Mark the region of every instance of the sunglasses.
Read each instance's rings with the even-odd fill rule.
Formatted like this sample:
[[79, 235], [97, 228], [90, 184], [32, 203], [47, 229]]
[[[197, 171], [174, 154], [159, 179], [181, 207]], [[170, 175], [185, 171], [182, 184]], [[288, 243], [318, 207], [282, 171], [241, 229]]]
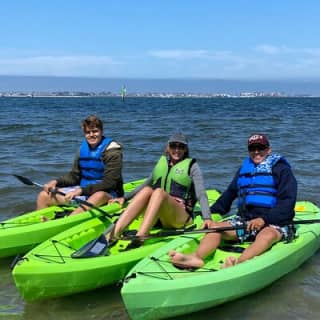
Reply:
[[257, 152], [264, 151], [269, 147], [265, 146], [261, 145], [262, 146], [256, 145], [252, 145], [254, 146], [249, 146], [248, 149], [249, 152], [252, 152], [259, 151]]
[[177, 143], [174, 142], [170, 143], [169, 142], [169, 147], [172, 149], [185, 149], [185, 145], [181, 143]]

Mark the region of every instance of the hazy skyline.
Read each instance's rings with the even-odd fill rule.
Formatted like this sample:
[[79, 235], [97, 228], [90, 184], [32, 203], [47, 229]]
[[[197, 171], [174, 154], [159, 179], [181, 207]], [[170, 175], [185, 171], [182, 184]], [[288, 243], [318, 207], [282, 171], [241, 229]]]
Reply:
[[246, 80], [225, 80], [203, 79], [140, 79], [100, 78], [54, 77], [38, 76], [0, 76], [0, 93], [19, 92], [24, 92], [28, 93], [35, 92], [61, 92], [65, 91], [74, 92], [92, 92], [96, 93], [103, 92], [110, 92], [118, 95], [125, 84], [128, 94], [143, 93], [175, 93], [228, 94], [239, 95], [240, 93], [247, 92], [281, 93], [289, 95], [303, 95], [320, 96], [320, 81], [308, 81], [288, 80], [284, 81], [278, 80], [268, 81]]
[[115, 78], [134, 78], [155, 79], [159, 78], [254, 79], [319, 79], [320, 67], [319, 22], [320, 2], [313, 0], [303, 2], [296, 0], [271, 0], [267, 2], [245, 0], [229, 1], [193, 1], [170, 0], [152, 1], [78, 0], [45, 2], [37, 0], [22, 1], [6, 0], [1, 3], [2, 15], [0, 33], [1, 38], [0, 51], [0, 75], [56, 76], [71, 77]]

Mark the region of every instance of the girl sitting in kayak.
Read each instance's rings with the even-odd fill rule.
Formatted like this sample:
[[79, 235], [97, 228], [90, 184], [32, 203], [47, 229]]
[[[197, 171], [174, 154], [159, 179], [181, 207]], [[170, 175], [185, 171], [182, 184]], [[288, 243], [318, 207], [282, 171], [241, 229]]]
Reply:
[[244, 229], [228, 231], [217, 233], [209, 233], [205, 235], [196, 251], [188, 255], [173, 251], [169, 253], [172, 263], [180, 267], [194, 267], [198, 268], [204, 266], [204, 259], [208, 256], [219, 246], [222, 239], [246, 241], [254, 241], [237, 260], [234, 256], [227, 257], [223, 267], [229, 267], [259, 255], [268, 249], [275, 243], [281, 240], [290, 241], [294, 236], [294, 231], [291, 223], [294, 216], [294, 210], [297, 194], [297, 182], [287, 161], [279, 155], [273, 154], [267, 137], [262, 134], [253, 134], [248, 140], [248, 147], [249, 157], [246, 158], [227, 189], [211, 207], [211, 212], [223, 214], [228, 213], [234, 200], [238, 197], [238, 213], [236, 217], [228, 221], [218, 223], [210, 222], [210, 228], [242, 225], [245, 224]]
[[[138, 237], [142, 237], [148, 234], [149, 230], [160, 220], [161, 225], [165, 228], [181, 228], [193, 223], [193, 210], [197, 199], [200, 204], [204, 221], [204, 226], [208, 226], [211, 221], [210, 209], [201, 171], [195, 159], [189, 158], [188, 140], [182, 133], [177, 133], [169, 138], [165, 151], [165, 155], [161, 156], [152, 173], [144, 183], [132, 192], [124, 197], [110, 200], [109, 203], [117, 201], [122, 205], [124, 201], [133, 198], [117, 222], [110, 237], [116, 240], [122, 232], [141, 212], [145, 212], [143, 221], [137, 233]], [[128, 245], [127, 249], [138, 247], [142, 244], [142, 240], [134, 240]]]

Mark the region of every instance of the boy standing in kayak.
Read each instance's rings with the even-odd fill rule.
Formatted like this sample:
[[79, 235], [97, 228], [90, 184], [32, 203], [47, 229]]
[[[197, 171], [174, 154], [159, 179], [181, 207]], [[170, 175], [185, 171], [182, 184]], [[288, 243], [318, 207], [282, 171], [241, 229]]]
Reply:
[[[44, 190], [39, 193], [37, 201], [37, 209], [41, 209], [47, 207], [57, 204], [66, 204], [75, 197], [86, 200], [97, 207], [106, 203], [113, 197], [118, 197], [124, 194], [123, 188], [122, 169], [122, 153], [121, 146], [111, 138], [103, 136], [103, 122], [95, 116], [89, 116], [82, 121], [82, 128], [85, 138], [80, 147], [75, 157], [72, 170], [66, 174], [56, 179], [50, 181], [44, 185]], [[82, 205], [73, 211], [74, 214], [90, 209]], [[63, 196], [51, 191], [57, 188], [67, 195]]]
[[267, 137], [263, 134], [254, 134], [248, 138], [248, 147], [249, 157], [245, 159], [241, 167], [237, 172], [227, 189], [211, 207], [211, 212], [219, 213], [223, 215], [229, 212], [233, 201], [238, 197], [238, 213], [236, 217], [228, 221], [217, 223], [211, 221], [210, 228], [242, 225], [244, 222], [246, 227], [243, 229], [218, 233], [209, 233], [204, 236], [195, 252], [187, 255], [173, 251], [169, 253], [173, 264], [184, 267], [203, 267], [204, 259], [218, 247], [222, 239], [245, 241], [253, 241], [251, 245], [245, 250], [237, 260], [234, 256], [227, 257], [223, 267], [229, 267], [259, 255], [268, 249], [275, 243], [281, 240], [288, 241], [294, 237], [294, 231], [291, 223], [293, 219], [297, 193], [297, 182], [286, 159], [277, 154], [273, 154]]

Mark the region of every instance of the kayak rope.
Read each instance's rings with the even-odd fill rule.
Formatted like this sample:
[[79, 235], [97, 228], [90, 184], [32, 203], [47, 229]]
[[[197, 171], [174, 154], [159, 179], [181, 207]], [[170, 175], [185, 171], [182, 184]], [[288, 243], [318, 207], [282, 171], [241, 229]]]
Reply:
[[26, 257], [24, 257], [19, 254], [18, 255], [17, 254], [13, 260], [10, 265], [10, 269], [13, 270], [13, 269], [18, 262], [24, 261], [28, 261], [30, 260]]
[[2, 222], [0, 223], [1, 227], [1, 229], [6, 229], [20, 227], [24, 226], [33, 225], [37, 223], [40, 223], [41, 221], [37, 222]]
[[[179, 273], [185, 273], [185, 271], [193, 272], [197, 271], [198, 272], [207, 272], [218, 271], [217, 269], [201, 267], [202, 268], [179, 268], [184, 271], [177, 272], [179, 271], [173, 271], [173, 272], [165, 270], [161, 263], [164, 263], [172, 265], [172, 262], [167, 260], [161, 260], [155, 257], [150, 257], [150, 259], [158, 263], [158, 265], [162, 267], [165, 271], [166, 272], [169, 274], [174, 273], [172, 274]], [[174, 265], [174, 267], [175, 267], [177, 268], [178, 267]]]
[[172, 280], [173, 280], [173, 277], [171, 276], [160, 262], [162, 262], [157, 258], [152, 256], [151, 255], [150, 260], [155, 261], [158, 265], [168, 277]]
[[[26, 221], [22, 222], [16, 221], [4, 221], [0, 222], [0, 226], [4, 229], [14, 228], [16, 227], [34, 225], [39, 223], [43, 223], [44, 222], [39, 219], [39, 221]], [[70, 214], [73, 210], [69, 209], [65, 209], [62, 211], [55, 211], [54, 214], [54, 218], [49, 220], [52, 220], [64, 217], [70, 215]]]
[[153, 271], [143, 272], [141, 271], [135, 272], [130, 275], [122, 281], [127, 282], [131, 279], [137, 277], [137, 275], [141, 275], [153, 278], [164, 280], [172, 280], [176, 279], [171, 275], [179, 274], [183, 274], [193, 272], [203, 273], [204, 272], [213, 272], [218, 271], [217, 269], [209, 268], [181, 268], [181, 271], [170, 271], [166, 270], [164, 264], [168, 264], [172, 265], [171, 261], [165, 260], [161, 260], [155, 257], [151, 256], [152, 257], [148, 257], [153, 261], [160, 267], [162, 271]]
[[[65, 258], [66, 259], [71, 259], [71, 256], [66, 256], [62, 255], [60, 250], [58, 247], [58, 245], [60, 245], [67, 248], [72, 250], [75, 251], [76, 249], [62, 242], [53, 239], [51, 242], [53, 245], [57, 253], [57, 255], [51, 254], [53, 255], [38, 254], [34, 254], [35, 257], [42, 259], [49, 262], [61, 264], [65, 264], [66, 262]], [[60, 259], [60, 261], [57, 261], [56, 257]]]

